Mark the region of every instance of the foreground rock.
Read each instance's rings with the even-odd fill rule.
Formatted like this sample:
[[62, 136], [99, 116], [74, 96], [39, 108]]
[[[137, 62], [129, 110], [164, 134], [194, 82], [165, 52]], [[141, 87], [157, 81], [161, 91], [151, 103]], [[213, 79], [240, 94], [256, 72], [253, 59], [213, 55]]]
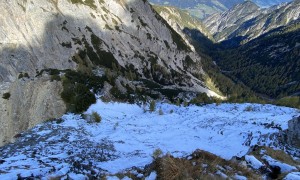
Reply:
[[288, 129], [286, 133], [287, 137], [288, 143], [289, 144], [292, 146], [299, 148], [300, 148], [300, 116], [298, 117], [293, 119], [289, 121], [288, 125]]

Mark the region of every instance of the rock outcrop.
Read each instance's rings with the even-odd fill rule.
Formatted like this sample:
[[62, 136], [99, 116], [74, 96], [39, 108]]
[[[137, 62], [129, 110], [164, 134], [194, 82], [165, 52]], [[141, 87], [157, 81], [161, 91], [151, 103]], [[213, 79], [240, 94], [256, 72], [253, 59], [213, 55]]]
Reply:
[[289, 144], [295, 147], [300, 148], [300, 116], [297, 118], [295, 118], [289, 121], [288, 126], [288, 131], [286, 132], [288, 144]]
[[7, 99], [0, 98], [0, 102], [1, 106], [0, 107], [0, 144], [4, 143], [3, 144], [13, 140], [12, 137], [22, 131], [32, 127], [43, 120], [47, 120], [53, 118], [57, 118], [61, 116], [65, 111], [65, 106], [64, 102], [60, 99], [60, 93], [62, 89], [62, 83], [55, 81], [51, 82], [48, 78], [40, 78], [35, 80], [21, 79], [16, 81], [11, 84], [9, 88], [9, 93], [12, 95]]

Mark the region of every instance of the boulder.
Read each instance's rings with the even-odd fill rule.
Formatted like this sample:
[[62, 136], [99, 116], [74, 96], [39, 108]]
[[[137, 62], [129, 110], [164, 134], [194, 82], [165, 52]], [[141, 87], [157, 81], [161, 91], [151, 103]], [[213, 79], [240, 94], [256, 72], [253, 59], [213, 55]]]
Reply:
[[300, 148], [300, 116], [298, 117], [293, 119], [288, 122], [288, 131], [286, 132], [287, 138], [287, 140], [288, 144], [298, 148]]

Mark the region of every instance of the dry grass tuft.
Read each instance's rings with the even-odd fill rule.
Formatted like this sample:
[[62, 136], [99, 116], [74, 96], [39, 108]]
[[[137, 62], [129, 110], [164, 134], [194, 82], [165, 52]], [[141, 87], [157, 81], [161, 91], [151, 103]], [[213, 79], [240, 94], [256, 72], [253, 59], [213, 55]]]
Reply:
[[271, 148], [267, 147], [264, 147], [262, 148], [266, 150], [266, 154], [277, 160], [294, 166], [299, 165], [292, 157], [283, 151], [281, 150], [275, 150]]
[[200, 150], [196, 150], [192, 155], [187, 158], [175, 158], [169, 155], [164, 156], [161, 158], [156, 159], [156, 166], [155, 171], [156, 169], [158, 175], [158, 179], [167, 180], [179, 180], [183, 179], [187, 180], [196, 179], [212, 180], [225, 179], [215, 173], [219, 171], [228, 176], [228, 178], [235, 176], [237, 174], [244, 176], [250, 179], [260, 179], [257, 173], [239, 165], [237, 162], [227, 161], [211, 153]]
[[195, 173], [195, 170], [190, 162], [187, 160], [186, 159], [174, 158], [170, 156], [165, 156], [165, 157], [158, 159], [158, 167], [159, 167], [158, 171], [158, 175], [159, 179], [165, 180], [169, 180], [194, 179], [192, 178]]
[[[262, 161], [263, 161], [262, 158], [263, 155], [267, 155], [277, 160], [290, 165], [295, 166], [300, 165], [300, 164], [295, 161], [292, 157], [282, 150], [275, 150], [269, 147], [263, 146], [258, 146], [256, 150], [250, 153], [252, 154], [257, 158]], [[265, 153], [261, 154], [262, 150]]]

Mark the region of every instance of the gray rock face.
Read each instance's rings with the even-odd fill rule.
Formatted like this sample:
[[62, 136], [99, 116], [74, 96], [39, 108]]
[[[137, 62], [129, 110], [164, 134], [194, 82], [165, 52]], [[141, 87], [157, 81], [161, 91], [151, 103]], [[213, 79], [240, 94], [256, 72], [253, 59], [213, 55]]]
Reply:
[[191, 50], [195, 48], [190, 44], [187, 35], [182, 31], [187, 28], [196, 30], [200, 32], [205, 36], [210, 39], [213, 40], [213, 39], [212, 35], [208, 32], [206, 28], [200, 20], [194, 17], [193, 17], [187, 12], [178, 8], [169, 6], [160, 6], [154, 5], [155, 10], [159, 13], [161, 17], [165, 19], [170, 26], [180, 35], [191, 48]]
[[299, 148], [300, 148], [300, 115], [298, 118], [294, 118], [294, 119], [289, 121], [288, 126], [288, 130], [286, 134], [287, 134], [288, 143], [293, 146]]
[[[173, 87], [179, 87], [183, 89], [198, 92], [205, 92], [212, 96], [219, 96], [207, 88], [204, 83], [193, 75], [196, 72], [189, 72], [190, 67], [185, 67], [185, 61], [187, 57], [193, 60], [198, 74], [205, 74], [201, 67], [201, 58], [188, 47], [179, 37], [153, 10], [151, 6], [147, 1], [139, 0], [99, 0], [81, 1], [59, 0], [2, 0], [0, 4], [1, 15], [0, 20], [1, 24], [0, 29], [0, 95], [9, 92], [11, 96], [9, 99], [0, 98], [0, 145], [9, 141], [12, 136], [46, 119], [62, 116], [66, 109], [60, 97], [62, 86], [61, 82], [51, 82], [47, 75], [37, 76], [38, 72], [44, 69], [57, 69], [61, 70], [68, 69], [77, 70], [83, 66], [73, 58], [81, 52], [86, 52], [85, 60], [90, 64], [90, 68], [112, 62], [117, 63], [123, 67], [133, 66], [140, 75], [145, 77], [145, 69], [151, 72], [152, 64], [149, 59], [156, 58], [156, 63], [169, 71], [175, 72], [180, 75], [180, 81], [170, 79]], [[19, 79], [20, 73], [28, 75], [28, 77]]]
[[246, 21], [252, 18], [259, 9], [259, 7], [255, 4], [249, 1], [244, 2], [246, 3], [239, 4], [237, 5], [233, 8], [223, 13], [218, 13], [211, 16], [207, 18], [204, 22], [205, 25], [212, 31], [210, 32], [214, 34], [222, 31], [229, 26], [233, 26], [233, 25], [237, 24], [238, 21]]
[[64, 113], [66, 108], [64, 102], [60, 98], [60, 93], [62, 90], [62, 86], [60, 82], [54, 81], [53, 82], [49, 81], [49, 78], [40, 78], [35, 80], [25, 79], [21, 79], [14, 82], [10, 84], [9, 91], [11, 95], [9, 99], [0, 98], [0, 146], [8, 142], [13, 140], [12, 137], [22, 131], [32, 127], [43, 120], [47, 120], [53, 118], [58, 118]]

